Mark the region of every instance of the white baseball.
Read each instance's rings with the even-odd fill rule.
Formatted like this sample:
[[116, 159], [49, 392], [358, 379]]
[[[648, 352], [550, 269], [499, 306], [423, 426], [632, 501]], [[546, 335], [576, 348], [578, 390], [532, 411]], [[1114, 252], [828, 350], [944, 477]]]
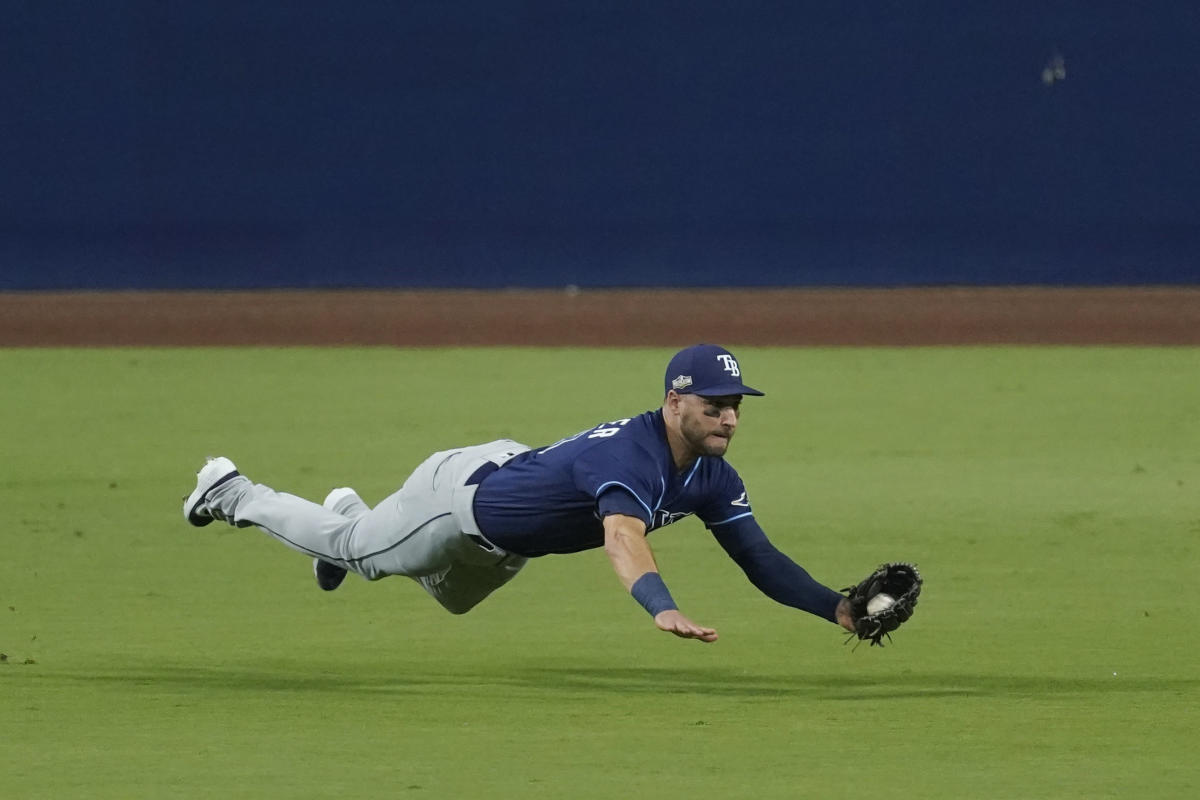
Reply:
[[895, 599], [891, 595], [884, 593], [879, 593], [874, 596], [868, 601], [867, 608], [867, 614], [872, 615], [882, 612], [895, 603]]

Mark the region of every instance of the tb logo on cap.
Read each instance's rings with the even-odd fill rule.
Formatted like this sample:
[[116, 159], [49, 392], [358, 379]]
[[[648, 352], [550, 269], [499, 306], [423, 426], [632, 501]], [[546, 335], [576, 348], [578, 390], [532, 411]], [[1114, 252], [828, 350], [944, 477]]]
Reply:
[[722, 362], [724, 370], [729, 373], [732, 377], [740, 377], [740, 371], [739, 366], [735, 358], [730, 354], [718, 354], [717, 359]]

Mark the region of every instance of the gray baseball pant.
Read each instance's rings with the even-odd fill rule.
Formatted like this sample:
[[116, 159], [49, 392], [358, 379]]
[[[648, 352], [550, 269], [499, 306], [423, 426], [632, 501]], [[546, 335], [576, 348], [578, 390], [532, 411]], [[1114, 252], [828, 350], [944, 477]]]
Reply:
[[343, 567], [373, 581], [393, 574], [411, 577], [453, 614], [465, 613], [517, 574], [528, 559], [496, 548], [482, 536], [474, 517], [472, 503], [480, 478], [529, 447], [510, 440], [499, 440], [485, 444], [435, 453], [418, 466], [399, 490], [371, 509], [354, 496], [338, 504], [337, 511], [251, 481], [243, 475], [217, 487], [206, 500], [209, 506], [218, 509], [232, 525], [256, 526], [292, 549]]

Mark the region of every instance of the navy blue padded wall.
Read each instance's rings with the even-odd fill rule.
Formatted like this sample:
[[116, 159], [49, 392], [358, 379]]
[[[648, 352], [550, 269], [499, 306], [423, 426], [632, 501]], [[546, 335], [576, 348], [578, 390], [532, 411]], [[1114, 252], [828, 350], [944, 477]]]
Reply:
[[1200, 283], [1200, 173], [1194, 153], [1200, 134], [1199, 12], [1193, 2], [1070, 2], [1043, 4], [726, 3], [262, 2], [187, 3], [138, 0], [100, 4], [68, 0], [13, 8], [0, 34], [5, 130], [0, 140], [0, 288], [347, 286], [616, 286]]

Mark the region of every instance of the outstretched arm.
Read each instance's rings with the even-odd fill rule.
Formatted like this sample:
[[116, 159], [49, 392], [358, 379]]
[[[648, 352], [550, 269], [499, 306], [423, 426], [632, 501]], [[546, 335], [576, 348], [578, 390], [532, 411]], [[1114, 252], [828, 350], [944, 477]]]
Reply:
[[743, 570], [751, 582], [764, 594], [782, 604], [803, 610], [838, 624], [849, 631], [854, 629], [849, 603], [844, 596], [813, 579], [809, 573], [772, 545], [753, 517], [744, 517], [729, 523], [712, 527], [713, 535], [731, 557]]
[[618, 514], [610, 514], [604, 517], [605, 551], [622, 583], [653, 617], [658, 628], [684, 638], [692, 638], [707, 642], [717, 641], [718, 636], [716, 630], [697, 625], [678, 611], [658, 572], [652, 551], [646, 538], [646, 526], [639, 518]]

